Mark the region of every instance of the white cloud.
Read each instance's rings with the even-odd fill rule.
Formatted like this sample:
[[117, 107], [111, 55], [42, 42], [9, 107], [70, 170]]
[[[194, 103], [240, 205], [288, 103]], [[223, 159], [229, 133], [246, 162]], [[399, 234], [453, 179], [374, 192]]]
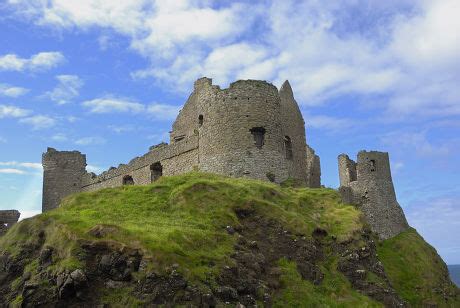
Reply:
[[[151, 2], [142, 0], [118, 2], [87, 0], [73, 3], [65, 0], [53, 0], [38, 3], [30, 0], [10, 0], [10, 5], [37, 23], [62, 29], [98, 27], [111, 29], [131, 40], [131, 48], [150, 60], [150, 66], [131, 74], [137, 78], [154, 77], [156, 82], [187, 93], [193, 80], [206, 74], [218, 83], [226, 83], [237, 78], [274, 80], [277, 85], [289, 78], [300, 104], [318, 105], [345, 95], [354, 95], [357, 101], [365, 101], [371, 95], [380, 95], [386, 98], [380, 102], [392, 118], [396, 113], [404, 117], [418, 115], [452, 116], [460, 114], [460, 93], [457, 89], [460, 79], [460, 32], [454, 30], [460, 27], [460, 3], [456, 0], [412, 1], [347, 1], [343, 2], [305, 1], [267, 1], [263, 5], [253, 2], [216, 5], [211, 1], [194, 0]], [[10, 57], [9, 66], [18, 67], [22, 66], [20, 58]], [[132, 105], [124, 104], [107, 109], [137, 109]], [[100, 43], [106, 47], [106, 39], [102, 38]]]
[[152, 104], [148, 106], [147, 105], [146, 111], [156, 119], [161, 120], [172, 120], [176, 118], [181, 107], [169, 105], [161, 104]]
[[22, 168], [33, 169], [42, 170], [42, 166], [41, 163], [23, 162], [11, 161], [7, 161], [9, 162], [0, 162], [0, 166], [4, 166]]
[[47, 97], [58, 104], [62, 105], [70, 102], [74, 98], [76, 98], [79, 94], [80, 89], [83, 85], [83, 81], [79, 77], [75, 75], [59, 75], [55, 77], [58, 81], [58, 85], [51, 91], [45, 93], [45, 97]]
[[57, 121], [53, 118], [45, 115], [35, 115], [33, 116], [32, 116], [20, 119], [19, 122], [24, 124], [31, 125], [34, 130], [49, 128], [55, 125]]
[[144, 111], [145, 108], [142, 104], [125, 99], [121, 98], [112, 98], [108, 97], [106, 98], [99, 98], [87, 101], [82, 103], [84, 107], [88, 108], [91, 113], [101, 113], [122, 112], [127, 112], [138, 113]]
[[98, 137], [83, 137], [85, 138], [81, 138], [75, 141], [75, 144], [80, 145], [86, 146], [89, 145], [98, 145], [106, 143], [106, 141], [104, 138]]
[[91, 113], [101, 114], [102, 113], [112, 113], [116, 112], [121, 113], [133, 113], [137, 114], [142, 113], [148, 114], [159, 120], [167, 120], [174, 119], [177, 115], [181, 107], [171, 105], [155, 103], [148, 105], [144, 105], [135, 101], [123, 98], [109, 97], [105, 98], [99, 98], [83, 102], [82, 105], [87, 108], [88, 108]]
[[26, 172], [22, 170], [18, 169], [10, 168], [0, 168], [0, 174], [25, 174]]
[[6, 143], [7, 141], [7, 139], [3, 137], [0, 136], [0, 143]]
[[0, 71], [23, 71], [28, 70], [32, 71], [41, 70], [45, 70], [56, 66], [61, 63], [65, 60], [64, 56], [59, 52], [41, 52], [33, 55], [29, 58], [22, 58], [14, 54], [7, 54], [0, 57]]
[[384, 145], [392, 147], [395, 151], [400, 151], [405, 149], [409, 152], [413, 153], [419, 156], [426, 157], [440, 157], [445, 156], [451, 154], [453, 149], [447, 144], [439, 143], [435, 144], [427, 138], [427, 131], [416, 132], [398, 131], [394, 131], [396, 132], [391, 132], [381, 137], [381, 141]]
[[30, 114], [32, 112], [29, 110], [13, 106], [5, 105], [0, 105], [0, 119], [3, 118], [11, 117], [12, 118], [18, 118], [26, 116]]
[[67, 136], [65, 134], [61, 133], [58, 133], [54, 135], [51, 138], [51, 140], [58, 142], [64, 142], [68, 140]]
[[309, 128], [313, 128], [321, 130], [336, 132], [343, 130], [349, 132], [348, 130], [357, 124], [351, 119], [333, 117], [329, 116], [317, 115], [307, 115], [305, 116], [306, 120], [306, 125], [307, 129]]
[[9, 84], [0, 83], [0, 95], [15, 98], [23, 95], [30, 91], [29, 90], [25, 88], [12, 86], [8, 85]]
[[98, 166], [92, 165], [88, 165], [87, 164], [86, 169], [89, 172], [93, 172], [97, 174], [101, 173], [104, 169]]

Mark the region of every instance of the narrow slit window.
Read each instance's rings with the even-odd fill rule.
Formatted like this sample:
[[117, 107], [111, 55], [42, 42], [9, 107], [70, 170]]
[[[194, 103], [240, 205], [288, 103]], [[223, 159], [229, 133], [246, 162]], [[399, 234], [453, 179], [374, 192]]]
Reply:
[[203, 115], [199, 115], [198, 120], [198, 121], [200, 128], [203, 124], [204, 119]]
[[253, 136], [256, 147], [260, 149], [264, 144], [264, 139], [266, 130], [262, 127], [255, 127], [251, 129], [250, 130], [250, 131]]
[[291, 160], [293, 159], [292, 142], [290, 137], [289, 136], [285, 136], [284, 138], [285, 152], [286, 159]]

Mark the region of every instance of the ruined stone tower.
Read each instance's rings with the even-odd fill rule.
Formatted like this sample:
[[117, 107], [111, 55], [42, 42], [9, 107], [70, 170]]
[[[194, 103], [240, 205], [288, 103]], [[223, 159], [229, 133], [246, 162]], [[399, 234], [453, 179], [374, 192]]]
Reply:
[[48, 148], [46, 153], [42, 154], [43, 176], [43, 188], [42, 211], [44, 212], [58, 207], [61, 200], [67, 195], [81, 191], [81, 183], [83, 175], [86, 174], [86, 156], [77, 151], [57, 151], [52, 148]]
[[393, 237], [408, 228], [408, 224], [401, 208], [396, 199], [391, 173], [388, 153], [372, 151], [359, 151], [357, 162], [352, 161], [347, 155], [343, 154], [338, 156], [339, 168], [340, 186], [339, 190], [345, 203], [354, 204], [358, 206], [364, 214], [373, 231], [377, 233], [381, 239]]
[[233, 83], [225, 90], [213, 84], [210, 78], [201, 78], [195, 82], [194, 89], [174, 123], [170, 135], [170, 144], [163, 143], [153, 147], [143, 156], [135, 158], [128, 163], [113, 167], [98, 176], [85, 171], [86, 157], [78, 152], [59, 152], [51, 148], [43, 155], [44, 175], [43, 200], [43, 211], [57, 207], [61, 199], [71, 193], [132, 184], [143, 185], [149, 184], [163, 175], [172, 175], [184, 173], [196, 169], [203, 171], [237, 177], [247, 177], [279, 183], [291, 178], [310, 187], [320, 187], [320, 165], [319, 158], [306, 142], [304, 121], [290, 86], [287, 80], [279, 91], [275, 86], [264, 81], [250, 80], [241, 80]]

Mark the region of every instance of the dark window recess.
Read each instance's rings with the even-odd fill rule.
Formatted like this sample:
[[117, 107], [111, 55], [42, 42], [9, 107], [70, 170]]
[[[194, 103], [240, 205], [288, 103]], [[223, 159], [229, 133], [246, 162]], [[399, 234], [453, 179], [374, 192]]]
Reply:
[[204, 121], [203, 115], [199, 115], [198, 120], [200, 128], [203, 124], [203, 120]]
[[132, 177], [129, 175], [127, 175], [123, 177], [123, 185], [134, 185], [134, 181]]
[[177, 142], [182, 140], [185, 139], [185, 135], [179, 135], [181, 136], [176, 136], [174, 137], [174, 141]]
[[289, 136], [285, 136], [284, 138], [285, 152], [286, 159], [291, 160], [293, 159], [292, 142], [290, 137]]
[[250, 129], [251, 134], [253, 135], [256, 147], [260, 149], [264, 144], [264, 138], [266, 130], [262, 127], [255, 127]]
[[153, 182], [157, 180], [162, 176], [163, 172], [162, 166], [160, 162], [156, 162], [150, 166], [151, 174], [151, 182]]
[[370, 171], [372, 172], [376, 171], [376, 164], [375, 160], [370, 160]]

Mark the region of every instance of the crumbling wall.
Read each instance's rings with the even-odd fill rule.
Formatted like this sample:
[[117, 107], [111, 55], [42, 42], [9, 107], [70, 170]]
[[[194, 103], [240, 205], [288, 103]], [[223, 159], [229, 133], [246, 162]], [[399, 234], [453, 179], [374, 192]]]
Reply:
[[[280, 111], [283, 140], [284, 140], [283, 149], [286, 160], [286, 165], [288, 169], [289, 176], [297, 179], [311, 187], [319, 187], [316, 169], [314, 170], [311, 169], [307, 171], [309, 162], [311, 168], [319, 162], [313, 157], [307, 159], [307, 164], [305, 164], [305, 159], [308, 154], [305, 150], [306, 146], [305, 123], [297, 103], [295, 100], [292, 89], [287, 79], [280, 88], [279, 93], [281, 106]], [[316, 173], [312, 178], [311, 175], [312, 172]]]
[[0, 210], [0, 236], [1, 236], [6, 233], [8, 229], [12, 227], [19, 219], [20, 215], [20, 212], [16, 210]]
[[311, 188], [320, 188], [321, 186], [321, 171], [320, 160], [319, 156], [315, 154], [315, 152], [312, 148], [307, 145], [306, 148], [306, 173], [307, 177], [306, 182], [307, 186]]
[[58, 207], [63, 198], [71, 194], [81, 191], [82, 183], [82, 178], [85, 173], [86, 163], [86, 156], [77, 151], [57, 151], [52, 148], [48, 148], [46, 153], [42, 154], [43, 176], [43, 188], [42, 211], [44, 212]]
[[104, 188], [123, 186], [123, 177], [131, 176], [135, 185], [146, 185], [152, 183], [152, 165], [158, 163], [162, 166], [162, 175], [173, 175], [183, 173], [192, 170], [193, 166], [197, 165], [198, 159], [198, 136], [193, 136], [169, 145], [164, 143], [151, 148], [149, 152], [142, 156], [134, 158], [127, 164], [120, 164], [117, 168], [113, 167], [98, 176], [90, 173], [86, 173], [82, 181], [82, 191], [92, 191]]
[[[409, 227], [402, 209], [397, 201], [391, 175], [389, 159], [388, 153], [384, 152], [370, 151], [359, 151], [358, 156], [357, 163], [349, 159], [347, 155], [341, 154], [338, 159], [339, 161], [339, 173], [341, 186], [339, 190], [342, 196], [344, 202], [356, 204], [361, 209], [372, 230], [378, 234], [380, 238], [385, 239], [395, 236]], [[354, 179], [355, 169], [356, 171], [356, 180], [350, 181]]]
[[134, 184], [139, 185], [149, 184], [161, 175], [172, 175], [184, 173], [194, 169], [236, 177], [247, 177], [280, 183], [289, 178], [293, 178], [311, 187], [320, 187], [320, 159], [306, 144], [304, 122], [288, 81], [284, 83], [280, 91], [273, 85], [264, 81], [250, 80], [241, 80], [233, 83], [225, 90], [213, 84], [210, 78], [199, 78], [194, 85], [194, 89], [173, 125], [173, 129], [170, 134], [170, 145], [163, 143], [151, 148], [147, 154], [135, 158], [128, 163], [113, 167], [99, 175], [85, 172], [86, 160], [85, 156], [78, 152], [59, 152], [51, 148], [43, 155], [44, 176], [43, 211], [57, 207], [64, 196], [79, 191], [93, 191], [103, 188]]

